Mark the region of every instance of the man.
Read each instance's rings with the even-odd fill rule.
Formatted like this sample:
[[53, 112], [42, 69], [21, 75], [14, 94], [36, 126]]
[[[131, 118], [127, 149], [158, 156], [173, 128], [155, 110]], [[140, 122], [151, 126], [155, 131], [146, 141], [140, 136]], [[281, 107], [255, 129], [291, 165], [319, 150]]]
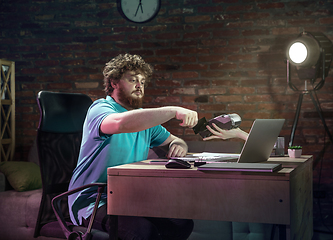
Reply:
[[[100, 99], [94, 102], [88, 111], [83, 128], [83, 134], [79, 158], [70, 183], [69, 190], [90, 183], [107, 181], [107, 168], [113, 166], [145, 160], [151, 147], [169, 145], [168, 157], [177, 156], [185, 156], [187, 152], [187, 145], [183, 140], [169, 133], [161, 124], [173, 118], [180, 120], [180, 126], [191, 128], [197, 124], [198, 118], [196, 112], [183, 108], [174, 106], [146, 109], [141, 108], [144, 95], [144, 87], [149, 81], [153, 72], [152, 67], [139, 56], [127, 54], [118, 56], [107, 63], [103, 71], [105, 91], [107, 95], [105, 99]], [[180, 240], [187, 239], [193, 228], [193, 220], [132, 217], [120, 216], [118, 220], [119, 228], [119, 237], [124, 240], [129, 239], [156, 240], [161, 239]], [[70, 214], [72, 221], [78, 225], [88, 225], [96, 197], [96, 189], [88, 189], [73, 195], [69, 197]], [[108, 231], [108, 219], [106, 213], [106, 193], [103, 193], [96, 217], [94, 228]]]

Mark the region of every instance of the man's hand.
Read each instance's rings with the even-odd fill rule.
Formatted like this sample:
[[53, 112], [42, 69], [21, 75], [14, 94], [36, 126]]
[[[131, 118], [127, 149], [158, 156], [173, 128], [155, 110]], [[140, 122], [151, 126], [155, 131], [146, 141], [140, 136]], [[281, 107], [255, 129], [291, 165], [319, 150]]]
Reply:
[[187, 146], [185, 149], [184, 146], [180, 145], [176, 143], [175, 143], [171, 145], [168, 152], [168, 156], [167, 156], [168, 158], [175, 157], [184, 157], [187, 153]]
[[185, 141], [171, 134], [170, 135], [160, 146], [163, 146], [168, 145], [169, 150], [168, 151], [167, 157], [169, 158], [174, 157], [183, 157], [187, 154], [188, 148], [188, 147]]
[[176, 112], [176, 114], [175, 118], [182, 121], [183, 122], [179, 125], [183, 127], [187, 127], [191, 128], [193, 127], [197, 124], [198, 120], [198, 117], [197, 112], [187, 109], [179, 107]]
[[196, 112], [191, 110], [186, 109], [182, 107], [168, 106], [164, 107], [145, 109], [137, 109], [124, 112], [120, 113], [113, 113], [108, 115], [102, 122], [100, 128], [101, 132], [105, 134], [114, 134], [134, 132], [138, 132], [164, 123], [168, 121], [173, 118], [175, 118], [182, 121], [181, 126], [184, 127], [194, 127], [198, 121], [198, 117]]

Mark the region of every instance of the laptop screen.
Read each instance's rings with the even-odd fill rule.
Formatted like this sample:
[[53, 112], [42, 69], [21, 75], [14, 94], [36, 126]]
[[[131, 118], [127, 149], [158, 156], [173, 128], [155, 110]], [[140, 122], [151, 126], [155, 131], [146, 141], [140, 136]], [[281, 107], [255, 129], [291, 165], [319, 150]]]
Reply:
[[256, 119], [253, 124], [249, 133], [247, 140], [244, 145], [238, 160], [239, 163], [248, 163], [261, 162], [266, 161], [269, 157], [271, 153], [279, 135], [285, 121], [285, 119]]

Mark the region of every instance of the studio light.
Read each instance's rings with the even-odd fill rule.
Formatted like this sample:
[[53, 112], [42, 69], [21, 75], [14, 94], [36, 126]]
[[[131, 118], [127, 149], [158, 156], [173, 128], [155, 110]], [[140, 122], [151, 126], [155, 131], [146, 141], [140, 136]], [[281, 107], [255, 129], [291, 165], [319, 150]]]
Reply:
[[[289, 44], [286, 54], [287, 56], [287, 81], [290, 88], [295, 91], [299, 92], [299, 97], [290, 139], [289, 146], [293, 145], [294, 136], [298, 121], [301, 106], [304, 94], [309, 94], [322, 121], [326, 131], [328, 134], [332, 143], [332, 136], [325, 122], [319, 102], [318, 98], [315, 99], [312, 93], [322, 88], [329, 71], [332, 60], [333, 50], [333, 45], [329, 38], [326, 37], [323, 33], [315, 32], [302, 32], [298, 37]], [[291, 81], [290, 72], [290, 64], [294, 66], [300, 80], [304, 80], [304, 90], [299, 88]], [[307, 81], [311, 81], [312, 89], [308, 91]], [[318, 83], [318, 78], [320, 79]]]

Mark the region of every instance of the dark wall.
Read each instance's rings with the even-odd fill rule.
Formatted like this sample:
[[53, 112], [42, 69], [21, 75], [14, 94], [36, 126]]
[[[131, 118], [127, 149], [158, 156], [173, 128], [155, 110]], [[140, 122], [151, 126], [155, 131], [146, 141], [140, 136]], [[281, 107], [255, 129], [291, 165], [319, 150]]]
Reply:
[[[210, 118], [221, 113], [238, 113], [242, 118], [241, 128], [248, 131], [255, 118], [285, 118], [286, 122], [281, 133], [288, 144], [299, 94], [287, 87], [285, 54], [288, 43], [303, 31], [321, 31], [333, 41], [333, 1], [224, 0], [162, 0], [162, 7], [157, 17], [153, 21], [143, 24], [135, 24], [124, 20], [118, 12], [116, 2], [107, 0], [2, 0], [0, 8], [1, 35], [0, 42], [0, 57], [16, 62], [16, 160], [25, 160], [36, 134], [39, 114], [35, 99], [38, 91], [43, 90], [86, 93], [94, 99], [104, 96], [101, 71], [105, 63], [118, 54], [128, 52], [142, 55], [155, 69], [155, 76], [146, 91], [146, 107], [170, 105], [179, 105], [198, 111], [200, 117]], [[321, 155], [324, 146], [329, 140], [309, 95], [305, 95], [294, 142], [297, 146], [302, 144], [304, 153], [314, 155], [314, 188], [323, 190], [326, 197], [320, 201], [328, 203], [323, 207], [331, 214], [332, 210], [333, 164], [333, 156], [332, 145], [328, 145], [326, 151]], [[333, 98], [333, 75], [331, 70], [323, 88], [316, 92], [320, 102], [328, 127], [332, 132]], [[192, 130], [179, 127], [179, 122], [173, 120], [165, 124], [171, 132], [187, 140], [199, 139]], [[292, 69], [293, 81], [302, 88], [303, 84]]]

